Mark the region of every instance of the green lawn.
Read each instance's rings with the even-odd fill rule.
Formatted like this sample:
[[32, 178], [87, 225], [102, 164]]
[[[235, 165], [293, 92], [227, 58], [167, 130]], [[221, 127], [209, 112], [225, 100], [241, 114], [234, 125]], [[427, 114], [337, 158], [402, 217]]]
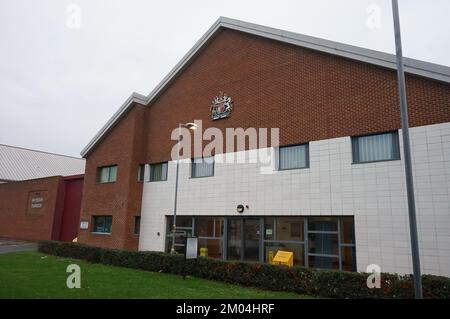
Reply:
[[[306, 298], [297, 294], [284, 292], [274, 292], [249, 288], [218, 282], [188, 277], [184, 280], [180, 276], [129, 269], [89, 263], [84, 261], [48, 256], [35, 252], [22, 252], [16, 253], [0, 254], [0, 298], [245, 298], [249, 299], [258, 298]], [[66, 280], [69, 273], [66, 273], [66, 267], [70, 264], [78, 264], [81, 268], [81, 289], [70, 289], [66, 287]]]

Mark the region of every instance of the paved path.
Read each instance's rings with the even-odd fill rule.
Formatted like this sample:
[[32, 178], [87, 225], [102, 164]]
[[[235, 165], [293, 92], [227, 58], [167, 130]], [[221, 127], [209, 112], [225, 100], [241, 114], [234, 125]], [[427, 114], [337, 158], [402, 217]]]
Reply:
[[22, 241], [17, 240], [5, 239], [0, 238], [0, 254], [12, 252], [28, 251], [32, 251], [37, 250], [37, 243]]

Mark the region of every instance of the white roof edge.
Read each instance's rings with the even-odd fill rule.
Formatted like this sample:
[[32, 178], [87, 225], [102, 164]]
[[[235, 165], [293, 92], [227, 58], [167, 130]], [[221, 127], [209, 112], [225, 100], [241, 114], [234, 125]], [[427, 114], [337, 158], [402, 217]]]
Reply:
[[[122, 105], [80, 153], [82, 157], [86, 157], [91, 149], [100, 141], [103, 136], [122, 116], [126, 114], [133, 102], [147, 105], [154, 100], [189, 63], [192, 58], [202, 49], [205, 44], [209, 42], [220, 28], [226, 28], [263, 37], [327, 53], [396, 70], [396, 55], [341, 43], [282, 30], [265, 26], [225, 17], [220, 17], [152, 91], [146, 96], [134, 92]], [[444, 82], [450, 83], [450, 67], [404, 57], [405, 72], [425, 77]]]

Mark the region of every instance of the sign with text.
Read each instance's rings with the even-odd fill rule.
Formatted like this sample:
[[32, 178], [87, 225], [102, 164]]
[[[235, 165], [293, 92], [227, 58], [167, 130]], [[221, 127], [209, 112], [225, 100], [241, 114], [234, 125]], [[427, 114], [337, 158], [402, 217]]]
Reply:
[[30, 214], [43, 215], [46, 213], [45, 210], [45, 204], [47, 196], [48, 191], [46, 190], [40, 190], [38, 191], [33, 191], [29, 192], [28, 199], [28, 213]]
[[197, 259], [198, 255], [198, 238], [194, 237], [186, 237], [185, 254], [185, 258], [188, 259]]
[[89, 222], [87, 221], [81, 221], [80, 224], [80, 229], [85, 230], [87, 230], [89, 227]]

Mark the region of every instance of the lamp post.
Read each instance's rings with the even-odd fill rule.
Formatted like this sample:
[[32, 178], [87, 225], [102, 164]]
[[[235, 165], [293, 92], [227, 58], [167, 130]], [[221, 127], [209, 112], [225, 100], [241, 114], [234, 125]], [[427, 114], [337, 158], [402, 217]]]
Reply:
[[176, 220], [177, 206], [178, 188], [179, 166], [179, 154], [180, 148], [179, 143], [180, 145], [181, 129], [182, 127], [186, 128], [190, 130], [195, 130], [199, 127], [194, 123], [189, 123], [191, 122], [183, 124], [179, 123], [178, 128], [177, 150], [176, 172], [175, 188], [174, 205], [173, 217], [172, 236], [171, 253], [175, 255], [175, 250], [176, 228]]
[[404, 152], [405, 170], [407, 193], [409, 220], [412, 258], [415, 295], [416, 299], [422, 299], [423, 297], [420, 263], [416, 217], [415, 200], [412, 167], [409, 132], [408, 111], [406, 92], [405, 79], [403, 67], [403, 60], [399, 15], [398, 4], [398, 0], [392, 0], [393, 15], [395, 36], [398, 85], [400, 99], [401, 115], [403, 142]]

